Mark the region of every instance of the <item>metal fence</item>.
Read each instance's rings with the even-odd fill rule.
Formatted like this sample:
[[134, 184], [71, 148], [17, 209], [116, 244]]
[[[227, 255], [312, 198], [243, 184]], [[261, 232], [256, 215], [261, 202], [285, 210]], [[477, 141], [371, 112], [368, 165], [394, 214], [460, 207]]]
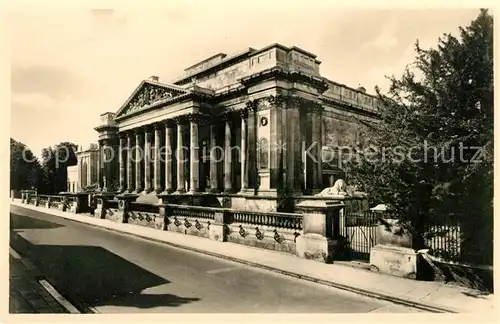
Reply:
[[433, 256], [438, 257], [447, 261], [461, 261], [462, 257], [461, 248], [461, 229], [458, 222], [454, 222], [448, 219], [439, 219], [441, 220], [432, 219], [426, 226], [424, 237], [426, 246], [430, 249]]
[[345, 260], [356, 260], [365, 262], [369, 262], [370, 252], [371, 248], [377, 244], [378, 218], [379, 215], [372, 211], [366, 210], [361, 200], [352, 200], [346, 201], [346, 205], [341, 212], [340, 219], [340, 234], [344, 239], [341, 258]]

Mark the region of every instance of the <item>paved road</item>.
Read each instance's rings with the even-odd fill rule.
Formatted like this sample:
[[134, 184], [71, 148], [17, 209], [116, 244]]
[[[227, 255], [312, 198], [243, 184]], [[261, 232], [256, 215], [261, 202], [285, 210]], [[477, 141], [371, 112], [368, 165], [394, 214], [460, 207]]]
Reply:
[[341, 313], [390, 312], [416, 312], [416, 310], [325, 286], [285, 276], [233, 262], [149, 241], [71, 221], [47, 214], [14, 206], [10, 206], [13, 228], [11, 232], [11, 244], [18, 252], [34, 261], [49, 278], [50, 282], [60, 293], [71, 301], [79, 301], [91, 306], [101, 313], [176, 312], [206, 313], [235, 312]]

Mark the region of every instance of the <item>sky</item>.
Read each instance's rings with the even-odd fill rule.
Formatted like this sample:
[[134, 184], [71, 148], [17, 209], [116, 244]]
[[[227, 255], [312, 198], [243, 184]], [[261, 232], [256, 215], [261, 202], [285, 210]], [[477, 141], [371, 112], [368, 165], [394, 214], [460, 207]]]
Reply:
[[458, 26], [468, 25], [479, 13], [479, 9], [417, 9], [351, 8], [335, 6], [333, 2], [328, 6], [241, 6], [182, 6], [103, 9], [71, 8], [17, 9], [8, 14], [8, 30], [10, 34], [11, 102], [11, 137], [24, 143], [39, 157], [42, 148], [66, 141], [85, 146], [97, 142], [97, 133], [93, 128], [99, 124], [99, 114], [110, 111], [115, 113], [141, 81], [152, 75], [160, 76], [160, 81], [168, 82], [181, 75], [184, 69], [219, 52], [230, 54], [251, 47], [257, 49], [273, 43], [300, 47], [317, 55], [321, 62], [320, 73], [329, 79], [354, 87], [362, 85], [372, 94], [375, 84], [386, 90], [387, 82], [384, 75], [399, 75], [414, 58], [414, 45], [417, 38], [424, 47], [436, 46], [439, 35], [450, 32], [458, 36]]

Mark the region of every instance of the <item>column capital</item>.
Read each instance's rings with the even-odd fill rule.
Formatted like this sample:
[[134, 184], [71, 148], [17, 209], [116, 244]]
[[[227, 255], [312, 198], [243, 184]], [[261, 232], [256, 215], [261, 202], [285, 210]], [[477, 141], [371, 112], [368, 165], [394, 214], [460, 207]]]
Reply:
[[181, 115], [183, 116], [178, 116], [173, 118], [174, 122], [178, 125], [182, 125], [185, 124], [188, 119], [187, 120], [186, 115]]
[[147, 134], [151, 133], [154, 127], [152, 124], [150, 125], [146, 125], [142, 127], [143, 132], [146, 134]]
[[250, 100], [245, 103], [246, 107], [246, 109], [250, 112], [256, 112], [258, 110], [259, 100], [260, 99], [256, 99], [254, 100]]
[[152, 127], [155, 131], [160, 130], [163, 128], [163, 123], [161, 122], [157, 122], [153, 124], [152, 123]]
[[226, 122], [233, 122], [235, 118], [235, 111], [227, 111], [218, 116], [219, 117], [221, 121]]
[[143, 132], [142, 128], [138, 127], [139, 128], [134, 128], [133, 130], [133, 134], [136, 136], [140, 136], [144, 133]]
[[249, 112], [248, 108], [244, 108], [240, 110], [239, 111], [240, 116], [243, 120], [244, 119], [248, 118], [248, 114]]
[[193, 122], [198, 123], [201, 119], [201, 115], [198, 113], [191, 113], [187, 115], [186, 116], [187, 120], [189, 120], [189, 122]]
[[175, 126], [176, 124], [176, 123], [175, 119], [167, 119], [165, 120], [164, 120], [160, 123], [164, 126], [163, 127], [167, 128], [171, 128]]

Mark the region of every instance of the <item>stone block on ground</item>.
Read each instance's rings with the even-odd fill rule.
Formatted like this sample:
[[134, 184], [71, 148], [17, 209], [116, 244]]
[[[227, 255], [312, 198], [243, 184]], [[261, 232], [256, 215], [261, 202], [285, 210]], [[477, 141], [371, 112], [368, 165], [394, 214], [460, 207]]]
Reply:
[[370, 255], [370, 261], [371, 269], [378, 272], [404, 278], [415, 279], [417, 271], [417, 254], [414, 250], [410, 248], [379, 244], [371, 248]]

